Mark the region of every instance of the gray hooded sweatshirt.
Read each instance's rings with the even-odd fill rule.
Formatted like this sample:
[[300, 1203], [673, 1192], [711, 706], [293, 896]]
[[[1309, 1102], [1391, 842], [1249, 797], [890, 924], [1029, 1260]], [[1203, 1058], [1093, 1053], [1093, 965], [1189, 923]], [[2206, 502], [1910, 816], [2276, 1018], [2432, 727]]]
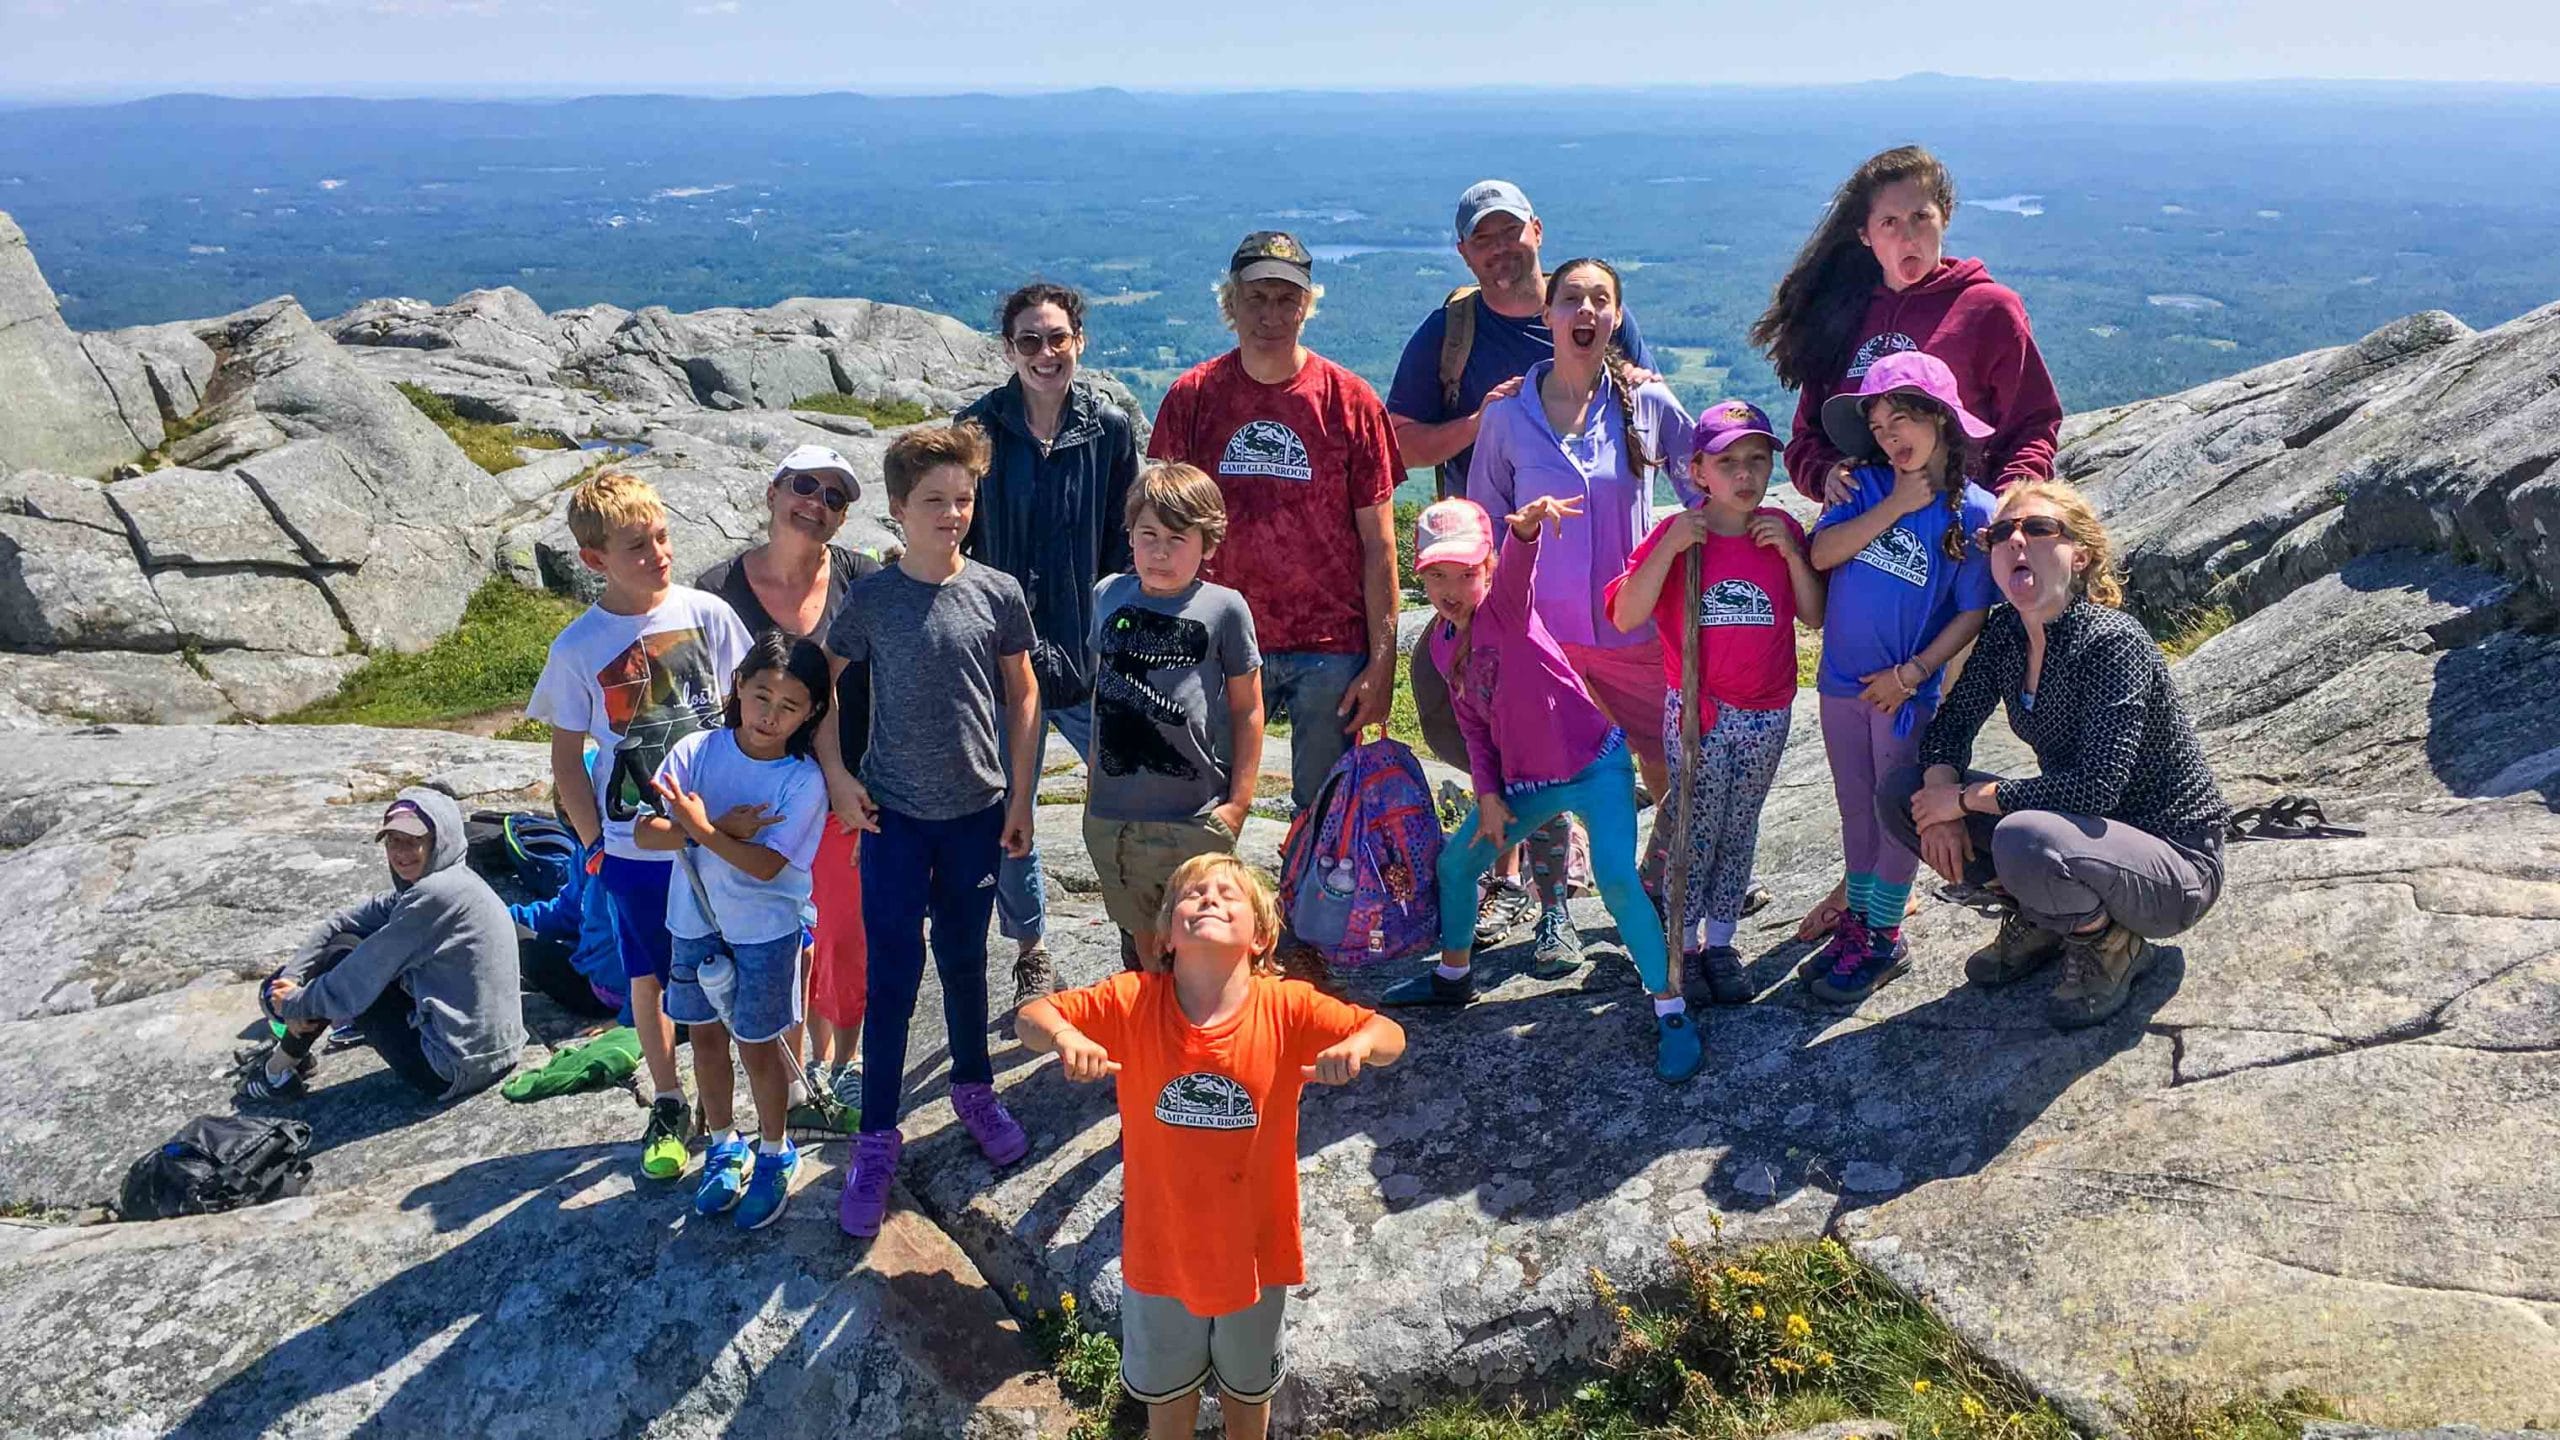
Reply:
[[[413, 884], [394, 880], [394, 889], [334, 915], [307, 938], [281, 972], [301, 986], [280, 1008], [285, 1019], [351, 1022], [395, 985], [406, 988], [423, 1053], [436, 1072], [451, 1082], [450, 1096], [476, 1090], [515, 1067], [525, 1043], [516, 926], [498, 895], [466, 865], [465, 817], [457, 802], [437, 790], [412, 787], [397, 797], [416, 806], [433, 831], [427, 872]], [[303, 978], [332, 942], [346, 935], [361, 941], [335, 966], [308, 983]]]

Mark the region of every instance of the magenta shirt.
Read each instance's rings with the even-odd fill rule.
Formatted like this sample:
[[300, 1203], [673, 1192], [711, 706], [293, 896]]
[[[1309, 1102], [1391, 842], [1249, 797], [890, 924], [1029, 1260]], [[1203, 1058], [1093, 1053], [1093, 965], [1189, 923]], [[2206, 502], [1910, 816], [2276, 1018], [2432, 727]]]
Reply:
[[1506, 527], [1491, 593], [1472, 618], [1464, 676], [1451, 672], [1457, 631], [1435, 618], [1430, 638], [1432, 660], [1448, 679], [1453, 711], [1468, 749], [1472, 782], [1478, 794], [1508, 794], [1522, 787], [1567, 781], [1580, 773], [1602, 754], [1615, 727], [1590, 697], [1532, 604], [1539, 551], [1537, 541], [1522, 541]]

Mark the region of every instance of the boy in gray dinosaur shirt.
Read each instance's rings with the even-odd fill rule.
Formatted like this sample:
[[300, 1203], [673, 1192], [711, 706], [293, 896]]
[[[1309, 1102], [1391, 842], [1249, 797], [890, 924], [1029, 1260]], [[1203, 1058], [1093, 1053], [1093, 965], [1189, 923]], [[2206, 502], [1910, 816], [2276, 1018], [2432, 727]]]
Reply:
[[1188, 463], [1156, 463], [1146, 467], [1130, 491], [1126, 512], [1134, 573], [1106, 577], [1095, 587], [1093, 749], [1084, 835], [1111, 918], [1127, 933], [1139, 968], [1162, 969], [1166, 959], [1159, 919], [1168, 879], [1178, 865], [1200, 853], [1233, 853], [1253, 795], [1263, 742], [1261, 661], [1249, 608], [1239, 592], [1199, 579], [1199, 570], [1227, 533], [1225, 507], [1215, 481]]

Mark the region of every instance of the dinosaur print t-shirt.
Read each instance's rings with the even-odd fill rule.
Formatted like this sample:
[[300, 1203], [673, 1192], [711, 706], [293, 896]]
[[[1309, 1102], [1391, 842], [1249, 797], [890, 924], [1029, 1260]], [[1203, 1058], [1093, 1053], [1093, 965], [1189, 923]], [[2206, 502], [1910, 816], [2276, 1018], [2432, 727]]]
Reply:
[[670, 750], [683, 736], [720, 726], [730, 677], [751, 641], [732, 609], [715, 595], [675, 585], [655, 609], [642, 615], [621, 615], [593, 605], [564, 628], [553, 641], [525, 713], [557, 730], [588, 735], [595, 741], [590, 770], [608, 853], [630, 859], [669, 861], [671, 852], [642, 852], [630, 833], [637, 815], [657, 810], [652, 781]]
[[[1988, 608], [1999, 599], [1986, 552], [1968, 540], [1961, 560], [1950, 558], [1944, 547], [1951, 520], [1967, 538], [1988, 522], [1998, 502], [1978, 485], [1966, 484], [1952, 516], [1943, 501], [1900, 517], [1829, 577], [1822, 661], [1816, 685], [1823, 695], [1855, 698], [1864, 688], [1863, 676], [1912, 660], [1961, 612]], [[1852, 519], [1882, 503], [1894, 487], [1894, 471], [1877, 464], [1854, 471], [1855, 491], [1845, 503], [1827, 509], [1815, 524], [1816, 532]], [[1935, 710], [1943, 671], [1931, 673], [1912, 702], [1921, 716]]]
[[1251, 614], [1239, 592], [1198, 579], [1176, 596], [1150, 597], [1135, 574], [1109, 576], [1095, 586], [1093, 737], [1087, 810], [1096, 818], [1117, 821], [1179, 820], [1203, 814], [1229, 798], [1234, 737], [1225, 688], [1231, 678], [1256, 672], [1262, 665]]
[[1233, 351], [1184, 373], [1166, 393], [1149, 440], [1149, 458], [1192, 463], [1218, 483], [1228, 515], [1228, 535], [1202, 573], [1240, 592], [1250, 607], [1263, 648], [1270, 653], [1367, 653], [1361, 545], [1354, 512], [1387, 504], [1402, 474], [1387, 412], [1366, 380], [1313, 353], [1292, 379], [1274, 386], [1254, 380]]
[[1326, 996], [1303, 981], [1258, 977], [1238, 1013], [1209, 1027], [1194, 1026], [1181, 1009], [1171, 975], [1123, 973], [1101, 983], [1049, 997], [1064, 1019], [1098, 1043], [1122, 1069], [1115, 1079], [1124, 1160], [1123, 1279], [1128, 1289], [1178, 1300], [1194, 1315], [1211, 1317], [1250, 1308], [1266, 1286], [1301, 1284], [1305, 1278], [1299, 1219], [1297, 1134], [1304, 1066], [1360, 1029], [1374, 1012]]
[[[1670, 691], [1680, 691], [1686, 563], [1703, 563], [1695, 635], [1701, 670], [1699, 693], [1723, 705], [1755, 710], [1783, 708], [1793, 702], [1797, 687], [1795, 599], [1788, 566], [1778, 550], [1757, 544], [1747, 536], [1712, 535], [1681, 564], [1673, 566], [1652, 613], [1661, 637], [1666, 678]], [[1634, 550], [1628, 564], [1628, 575], [1643, 565], [1678, 514], [1665, 518]], [[1802, 527], [1782, 510], [1764, 506], [1756, 513], [1776, 516], [1804, 543]], [[1612, 607], [1624, 576], [1609, 586], [1604, 597]]]

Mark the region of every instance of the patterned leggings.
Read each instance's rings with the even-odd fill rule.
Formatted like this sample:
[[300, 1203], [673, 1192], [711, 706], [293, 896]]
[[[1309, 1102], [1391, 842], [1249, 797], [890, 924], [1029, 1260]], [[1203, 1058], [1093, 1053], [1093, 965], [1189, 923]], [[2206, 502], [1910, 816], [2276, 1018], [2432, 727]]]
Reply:
[[1666, 699], [1665, 734], [1670, 737], [1670, 795], [1657, 807], [1657, 829], [1668, 829], [1683, 785], [1689, 786], [1688, 865], [1682, 932], [1695, 944], [1707, 920], [1733, 922], [1739, 918], [1752, 872], [1762, 806], [1773, 784], [1789, 736], [1790, 709], [1749, 710], [1719, 704], [1712, 726], [1699, 735], [1697, 765], [1689, 766], [1678, 742], [1681, 696], [1675, 688]]

